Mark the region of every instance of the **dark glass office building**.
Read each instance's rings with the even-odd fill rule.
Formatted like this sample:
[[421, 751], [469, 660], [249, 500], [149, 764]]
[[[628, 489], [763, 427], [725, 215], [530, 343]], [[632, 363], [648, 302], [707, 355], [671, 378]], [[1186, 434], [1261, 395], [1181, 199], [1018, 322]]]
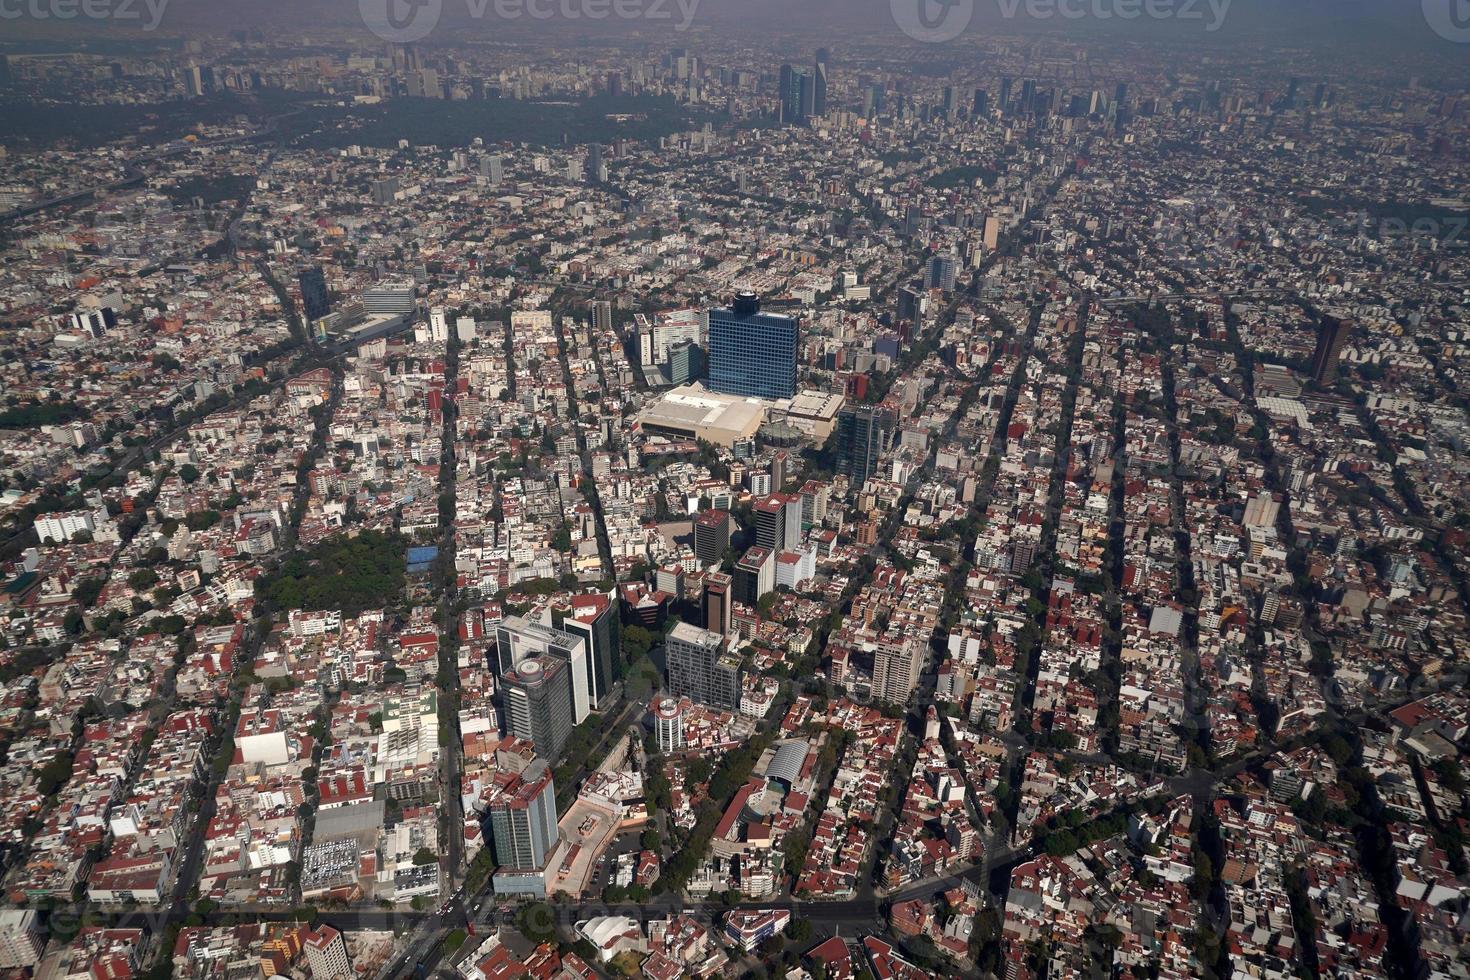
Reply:
[[303, 312], [307, 321], [316, 321], [331, 312], [331, 302], [323, 271], [319, 266], [311, 266], [301, 271], [298, 276], [298, 282], [302, 298]]
[[796, 318], [760, 312], [759, 301], [754, 293], [744, 292], [737, 296], [732, 308], [712, 309], [709, 314], [708, 388], [726, 394], [775, 400], [792, 398], [796, 392], [799, 327]]
[[838, 415], [836, 448], [838, 473], [848, 476], [859, 487], [877, 470], [879, 461], [891, 444], [897, 424], [896, 416], [890, 409], [874, 406], [845, 406]]

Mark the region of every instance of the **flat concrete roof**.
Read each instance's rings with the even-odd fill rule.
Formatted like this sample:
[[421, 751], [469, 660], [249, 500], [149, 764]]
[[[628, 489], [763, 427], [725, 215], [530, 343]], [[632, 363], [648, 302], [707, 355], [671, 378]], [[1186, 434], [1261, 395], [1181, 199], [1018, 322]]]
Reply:
[[764, 419], [765, 406], [761, 401], [710, 392], [697, 385], [686, 385], [669, 392], [639, 415], [640, 424], [656, 429], [685, 434], [711, 442], [728, 446], [736, 440], [753, 436]]

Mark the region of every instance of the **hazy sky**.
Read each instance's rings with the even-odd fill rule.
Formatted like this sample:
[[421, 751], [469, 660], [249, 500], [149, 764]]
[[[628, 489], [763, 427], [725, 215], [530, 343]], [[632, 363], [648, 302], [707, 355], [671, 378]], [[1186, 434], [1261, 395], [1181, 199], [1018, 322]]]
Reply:
[[[1108, 34], [1142, 38], [1178, 36], [1193, 41], [1267, 40], [1286, 44], [1313, 43], [1371, 49], [1373, 45], [1425, 45], [1470, 64], [1470, 45], [1444, 41], [1429, 28], [1424, 8], [1439, 5], [1470, 22], [1470, 0], [627, 0], [636, 4], [665, 6], [679, 19], [681, 10], [693, 12], [691, 33], [676, 33], [669, 22], [568, 21], [559, 17], [537, 22], [524, 17], [509, 24], [492, 16], [471, 19], [467, 10], [494, 11], [499, 3], [582, 4], [589, 0], [386, 0], [395, 3], [433, 3], [441, 5], [440, 24], [481, 37], [520, 36], [540, 30], [607, 36], [631, 27], [652, 39], [666, 35], [671, 46], [696, 41], [702, 31], [768, 34], [776, 46], [785, 41], [840, 47], [857, 36], [891, 31], [901, 40], [894, 24], [893, 5], [958, 3], [974, 5], [963, 41], [986, 35], [1038, 33], [1091, 37]], [[126, 0], [132, 4], [166, 4], [158, 35], [250, 28], [291, 38], [317, 27], [362, 28], [359, 4], [376, 0]], [[1160, 3], [1191, 11], [1190, 18], [1141, 18], [1128, 21], [1087, 15], [1077, 18], [1027, 16], [1033, 5], [1060, 3], [1083, 9], [1115, 9], [1118, 4]], [[97, 31], [98, 25], [81, 20], [37, 22], [25, 18], [0, 21], [0, 41], [63, 31], [70, 36]], [[54, 0], [3, 0], [9, 5], [50, 2]], [[443, 27], [429, 42], [443, 39]], [[1207, 32], [1202, 24], [1217, 21]]]

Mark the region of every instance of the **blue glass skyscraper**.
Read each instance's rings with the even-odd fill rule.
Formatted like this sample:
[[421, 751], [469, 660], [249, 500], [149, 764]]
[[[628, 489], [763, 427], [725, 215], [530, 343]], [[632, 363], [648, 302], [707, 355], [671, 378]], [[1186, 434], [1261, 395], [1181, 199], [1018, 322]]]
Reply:
[[789, 399], [795, 395], [797, 374], [798, 321], [793, 317], [759, 312], [759, 301], [753, 292], [738, 293], [732, 308], [710, 310], [709, 315], [708, 386], [712, 391], [734, 395], [770, 399]]

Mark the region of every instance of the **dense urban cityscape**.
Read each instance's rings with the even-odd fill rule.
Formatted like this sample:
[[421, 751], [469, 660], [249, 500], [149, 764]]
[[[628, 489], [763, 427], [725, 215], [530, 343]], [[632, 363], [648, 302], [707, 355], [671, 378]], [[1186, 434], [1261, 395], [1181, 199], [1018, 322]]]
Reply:
[[1013, 2], [970, 23], [967, 0], [801, 1], [524, 0], [245, 4], [30, 1], [0, 9], [0, 978], [389, 980], [1096, 978], [1470, 978], [1470, 321], [1470, 31], [1431, 0], [1356, 20], [1316, 3], [1279, 31], [1252, 3]]

